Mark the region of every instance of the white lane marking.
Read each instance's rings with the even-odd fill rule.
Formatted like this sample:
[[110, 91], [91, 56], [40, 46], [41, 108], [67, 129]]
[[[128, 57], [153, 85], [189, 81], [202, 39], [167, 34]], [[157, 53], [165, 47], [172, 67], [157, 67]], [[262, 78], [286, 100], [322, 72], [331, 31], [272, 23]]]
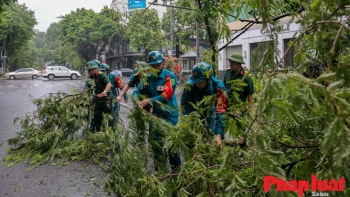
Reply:
[[34, 86], [39, 86], [39, 84], [34, 84]]
[[13, 87], [15, 85], [10, 85], [7, 87]]

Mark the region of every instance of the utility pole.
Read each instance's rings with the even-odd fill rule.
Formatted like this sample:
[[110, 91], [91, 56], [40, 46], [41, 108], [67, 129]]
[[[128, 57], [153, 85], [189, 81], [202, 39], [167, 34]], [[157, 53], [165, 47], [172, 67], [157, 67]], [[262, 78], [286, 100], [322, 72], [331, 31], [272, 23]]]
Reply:
[[[172, 58], [174, 54], [173, 53], [174, 48], [173, 47], [173, 37], [174, 39], [173, 34], [173, 9], [174, 8], [170, 7], [170, 34], [171, 38], [170, 36], [171, 40], [171, 56]], [[170, 0], [170, 6], [172, 6], [172, 0]]]
[[[197, 19], [196, 24], [196, 63], [198, 63], [199, 59], [200, 55], [199, 57], [199, 24]], [[198, 6], [198, 2], [196, 0], [196, 6]]]
[[199, 24], [200, 23], [196, 22], [196, 62], [200, 61], [199, 60], [200, 55], [199, 54]]
[[[191, 10], [194, 11], [195, 9], [183, 7], [175, 6], [172, 5], [172, 1], [174, 0], [163, 0], [163, 3], [164, 4], [159, 4], [158, 5], [157, 0], [154, 0], [154, 2], [148, 2], [149, 4], [161, 6], [170, 7], [170, 25], [171, 49], [171, 54], [173, 57], [173, 16], [173, 12], [172, 8], [183, 9], [187, 10]], [[197, 62], [199, 58], [199, 23], [197, 20], [196, 25], [196, 60]], [[170, 1], [170, 5], [167, 5], [164, 1]], [[196, 5], [198, 5], [197, 2]]]

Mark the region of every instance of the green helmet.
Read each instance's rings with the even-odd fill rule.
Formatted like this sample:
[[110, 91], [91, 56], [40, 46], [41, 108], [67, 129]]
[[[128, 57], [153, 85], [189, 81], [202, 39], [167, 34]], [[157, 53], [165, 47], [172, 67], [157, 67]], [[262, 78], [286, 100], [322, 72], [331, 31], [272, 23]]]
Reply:
[[153, 51], [149, 53], [148, 58], [148, 64], [152, 65], [157, 64], [164, 62], [164, 56], [161, 52], [157, 51]]
[[209, 63], [205, 62], [198, 62], [194, 67], [191, 73], [190, 80], [194, 83], [201, 82], [205, 80], [206, 79], [210, 79], [213, 75], [213, 71], [212, 67]]
[[107, 64], [100, 64], [100, 66], [99, 70], [103, 71], [108, 70], [109, 71], [110, 70], [110, 66]]
[[98, 66], [95, 62], [91, 61], [90, 61], [88, 62], [87, 62], [85, 66], [85, 70], [88, 70], [98, 68]]
[[108, 65], [106, 64], [100, 64], [100, 69], [98, 69], [102, 71], [107, 70], [106, 66]]
[[98, 67], [100, 66], [100, 61], [97, 59], [95, 59], [91, 61], [95, 62]]
[[136, 63], [135, 63], [137, 67], [136, 66], [135, 70], [139, 70], [140, 68], [140, 71], [146, 71], [150, 69], [150, 68], [146, 62], [142, 61], [136, 61]]
[[242, 63], [240, 64], [245, 64], [245, 63], [241, 54], [237, 53], [233, 53], [229, 58], [226, 59], [233, 62]]

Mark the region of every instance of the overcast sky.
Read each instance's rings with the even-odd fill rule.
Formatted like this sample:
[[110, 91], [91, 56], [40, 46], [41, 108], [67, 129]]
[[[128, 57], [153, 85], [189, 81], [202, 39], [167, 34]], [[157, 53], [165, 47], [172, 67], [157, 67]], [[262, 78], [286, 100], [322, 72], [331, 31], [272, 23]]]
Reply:
[[112, 1], [113, 0], [18, 0], [18, 4], [26, 4], [29, 9], [35, 11], [35, 16], [38, 23], [35, 29], [39, 29], [41, 31], [46, 31], [46, 30], [52, 22], [56, 22], [61, 19], [55, 18], [62, 15], [63, 16], [70, 13], [71, 11], [75, 11], [77, 8], [81, 8], [92, 9], [96, 12], [98, 12], [106, 5], [109, 7]]

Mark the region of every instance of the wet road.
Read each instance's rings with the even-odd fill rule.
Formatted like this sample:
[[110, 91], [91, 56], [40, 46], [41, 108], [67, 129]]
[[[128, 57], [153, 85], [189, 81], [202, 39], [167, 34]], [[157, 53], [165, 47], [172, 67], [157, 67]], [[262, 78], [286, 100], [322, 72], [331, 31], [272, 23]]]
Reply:
[[[72, 88], [83, 88], [86, 79], [82, 78], [76, 80], [64, 79], [56, 79], [53, 81], [43, 80], [40, 78], [36, 80], [29, 79], [27, 80], [0, 80], [0, 157], [1, 161], [0, 170], [0, 197], [43, 197], [64, 196], [71, 197], [94, 196], [98, 197], [107, 196], [103, 188], [103, 181], [106, 176], [105, 172], [97, 166], [88, 161], [75, 162], [71, 162], [66, 166], [56, 165], [58, 166], [51, 166], [51, 162], [45, 164], [28, 172], [24, 171], [30, 166], [22, 162], [9, 169], [2, 164], [2, 160], [5, 155], [8, 148], [7, 139], [14, 137], [16, 132], [20, 130], [19, 124], [13, 125], [14, 118], [18, 117], [22, 117], [28, 112], [35, 110], [35, 106], [31, 102], [28, 95], [30, 94], [36, 98], [40, 97], [48, 93], [55, 93], [59, 91], [70, 93]], [[121, 118], [126, 122], [126, 118], [129, 110], [125, 107], [121, 107]], [[128, 94], [132, 93], [133, 89], [129, 89]], [[127, 81], [127, 78], [123, 78], [123, 81]]]
[[[16, 132], [20, 130], [20, 125], [13, 125], [13, 120], [17, 117], [22, 117], [28, 112], [35, 110], [35, 107], [29, 99], [29, 94], [37, 98], [49, 93], [56, 93], [59, 91], [70, 93], [73, 88], [83, 88], [86, 78], [80, 78], [76, 80], [64, 79], [56, 79], [52, 81], [39, 79], [35, 80], [30, 79], [24, 80], [0, 80], [0, 157], [1, 161], [0, 170], [0, 197], [62, 197], [60, 196], [72, 197], [93, 196], [97, 197], [108, 196], [103, 188], [103, 181], [107, 173], [97, 166], [88, 161], [71, 162], [66, 166], [59, 165], [55, 166], [51, 166], [51, 161], [28, 172], [24, 171], [30, 166], [22, 162], [18, 163], [13, 168], [8, 168], [2, 165], [2, 160], [6, 154], [8, 148], [7, 139], [14, 137]], [[125, 126], [128, 126], [128, 119], [129, 109], [121, 105], [121, 110], [120, 114]], [[176, 91], [178, 103], [181, 91], [179, 87]], [[129, 88], [128, 94], [131, 95], [135, 88]], [[129, 78], [123, 77], [121, 81], [127, 82]], [[130, 98], [128, 105], [131, 105]]]

